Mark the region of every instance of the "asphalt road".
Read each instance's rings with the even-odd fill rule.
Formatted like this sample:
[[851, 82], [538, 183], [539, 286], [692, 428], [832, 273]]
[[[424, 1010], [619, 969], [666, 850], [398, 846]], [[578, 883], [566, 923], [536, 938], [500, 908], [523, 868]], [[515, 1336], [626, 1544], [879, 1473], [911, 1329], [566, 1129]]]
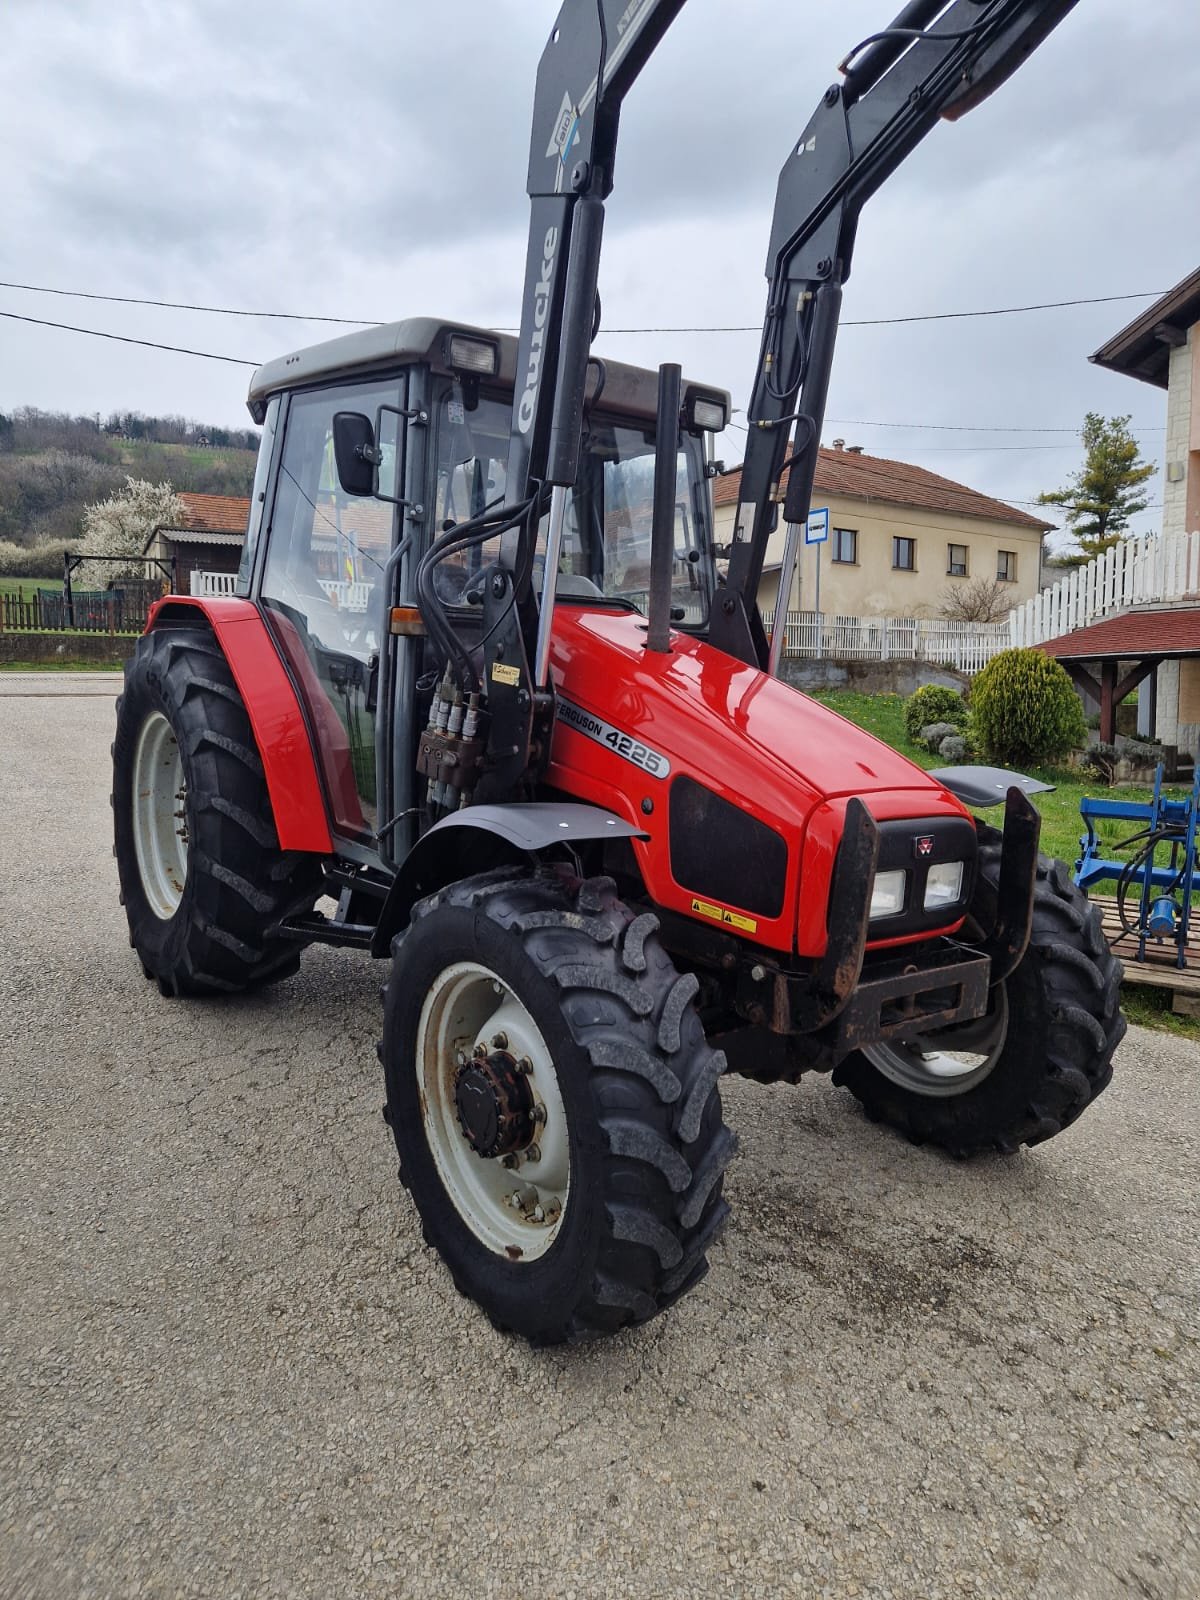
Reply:
[[867, 1125], [848, 1096], [819, 1081], [790, 1089], [727, 1083], [726, 1114], [743, 1139], [726, 1187], [735, 1215], [700, 1289], [648, 1329], [584, 1348], [538, 1354], [493, 1332], [422, 1244], [380, 1115], [381, 1087], [373, 1050], [382, 970], [364, 957], [316, 949], [298, 977], [257, 998], [216, 1003], [164, 1002], [129, 952], [109, 848], [110, 685], [0, 677], [0, 1597], [192, 1597], [796, 1595], [1190, 1600], [1200, 1594], [1198, 1238], [1200, 1055], [1192, 1045], [1131, 1029], [1113, 1086], [1079, 1124], [1038, 1152], [961, 1167]]

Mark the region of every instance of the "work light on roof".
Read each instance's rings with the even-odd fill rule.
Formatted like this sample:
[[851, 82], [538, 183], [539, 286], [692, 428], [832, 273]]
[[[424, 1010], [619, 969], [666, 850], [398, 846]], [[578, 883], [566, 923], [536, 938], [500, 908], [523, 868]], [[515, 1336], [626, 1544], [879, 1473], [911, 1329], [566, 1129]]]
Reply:
[[727, 408], [724, 399], [716, 396], [689, 393], [685, 405], [685, 425], [690, 432], [721, 432], [727, 424]]
[[478, 375], [491, 376], [496, 375], [498, 364], [496, 346], [490, 342], [472, 338], [459, 334], [450, 334], [447, 346], [448, 364], [453, 368]]

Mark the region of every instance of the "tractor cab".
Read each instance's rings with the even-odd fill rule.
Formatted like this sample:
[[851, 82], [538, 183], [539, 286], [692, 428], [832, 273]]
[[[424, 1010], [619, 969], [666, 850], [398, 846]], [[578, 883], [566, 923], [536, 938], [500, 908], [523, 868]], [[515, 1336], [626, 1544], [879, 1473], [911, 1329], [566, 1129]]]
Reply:
[[[504, 502], [516, 359], [516, 339], [425, 318], [365, 330], [274, 361], [254, 374], [248, 406], [264, 431], [237, 594], [257, 602], [297, 688], [315, 737], [333, 831], [352, 857], [401, 861], [418, 833], [427, 798], [416, 770], [417, 747], [446, 661], [420, 615], [415, 575], [434, 541]], [[555, 597], [570, 606], [645, 613], [649, 598], [658, 375], [620, 364], [592, 362], [578, 477], [567, 499]], [[687, 388], [677, 452], [670, 612], [675, 628], [703, 632], [716, 583], [706, 428], [723, 426], [729, 401], [717, 390]], [[436, 606], [466, 651], [478, 657], [484, 643], [486, 581], [500, 554], [501, 534], [446, 553], [431, 570]], [[542, 592], [549, 515], [543, 509], [526, 584]]]

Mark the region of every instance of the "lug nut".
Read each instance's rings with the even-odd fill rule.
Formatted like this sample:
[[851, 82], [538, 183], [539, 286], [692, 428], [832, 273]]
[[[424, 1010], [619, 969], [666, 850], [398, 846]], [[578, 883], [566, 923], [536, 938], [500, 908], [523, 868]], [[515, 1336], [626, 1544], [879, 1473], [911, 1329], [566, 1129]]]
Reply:
[[456, 1067], [461, 1068], [467, 1066], [469, 1058], [463, 1050], [456, 1050], [454, 1053], [454, 1059]]
[[762, 982], [766, 976], [766, 970], [761, 964], [756, 964], [751, 968], [750, 975], [751, 979], [755, 982]]
[[510, 1153], [503, 1156], [501, 1162], [502, 1167], [508, 1170], [515, 1170], [519, 1165], [519, 1158], [515, 1155]]
[[537, 1143], [531, 1143], [526, 1149], [524, 1153], [527, 1160], [531, 1162], [538, 1162], [541, 1158], [541, 1154], [540, 1149]]
[[493, 1049], [500, 1050], [506, 1050], [508, 1043], [508, 1036], [502, 1031], [494, 1035], [491, 1042]]
[[547, 1119], [547, 1114], [545, 1106], [539, 1103], [534, 1105], [530, 1114], [534, 1123], [538, 1125], [545, 1126]]
[[546, 1215], [545, 1211], [542, 1205], [539, 1204], [534, 1206], [531, 1214], [533, 1222], [541, 1223], [545, 1221]]
[[525, 1075], [531, 1074], [533, 1070], [533, 1064], [530, 1058], [526, 1057], [521, 1057], [515, 1063], [517, 1071]]

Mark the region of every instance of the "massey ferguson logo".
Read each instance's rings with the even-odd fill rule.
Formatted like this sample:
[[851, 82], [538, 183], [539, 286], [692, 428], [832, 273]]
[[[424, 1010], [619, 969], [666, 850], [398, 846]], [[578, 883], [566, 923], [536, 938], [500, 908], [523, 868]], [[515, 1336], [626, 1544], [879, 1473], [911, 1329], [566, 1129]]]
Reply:
[[919, 858], [927, 858], [932, 855], [935, 843], [934, 836], [925, 835], [923, 836], [914, 836], [913, 841], [914, 855]]
[[543, 259], [540, 279], [535, 289], [533, 326], [526, 379], [518, 410], [518, 426], [522, 433], [528, 433], [533, 423], [543, 356], [544, 330], [549, 308], [553, 267], [559, 239], [558, 228], [552, 227], [547, 230], [543, 245]]

